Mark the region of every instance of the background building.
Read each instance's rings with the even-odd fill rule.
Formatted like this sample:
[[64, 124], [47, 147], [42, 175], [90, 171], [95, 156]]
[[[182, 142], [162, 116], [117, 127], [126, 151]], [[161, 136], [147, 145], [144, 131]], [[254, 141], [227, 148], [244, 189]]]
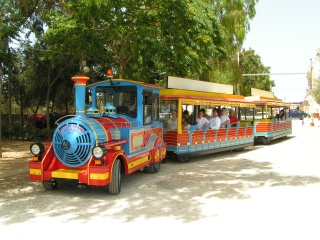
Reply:
[[318, 80], [320, 77], [320, 53], [318, 52], [314, 60], [310, 59], [311, 60], [311, 64], [310, 69], [307, 75], [308, 82], [308, 86], [306, 98], [305, 98], [307, 101], [309, 105], [309, 106], [306, 107], [306, 112], [310, 113], [319, 113], [320, 111], [320, 105], [316, 103], [316, 102], [312, 94], [313, 89], [315, 88], [316, 80]]

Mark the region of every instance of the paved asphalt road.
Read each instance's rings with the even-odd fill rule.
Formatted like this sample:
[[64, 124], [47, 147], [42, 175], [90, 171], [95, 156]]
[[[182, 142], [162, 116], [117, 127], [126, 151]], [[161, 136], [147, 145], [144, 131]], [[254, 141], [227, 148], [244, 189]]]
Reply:
[[277, 140], [267, 146], [259, 145], [248, 148], [238, 154], [228, 152], [199, 157], [186, 164], [169, 161], [161, 166], [160, 172], [154, 175], [138, 172], [123, 178], [122, 191], [119, 196], [111, 196], [106, 193], [105, 188], [96, 188], [88, 187], [83, 190], [78, 189], [73, 181], [64, 183], [55, 191], [45, 191], [39, 182], [29, 181], [25, 156], [19, 160], [18, 172], [8, 168], [8, 159], [0, 159], [7, 164], [4, 170], [0, 168], [0, 239], [91, 239], [96, 238], [105, 239], [233, 239], [259, 240], [264, 239], [320, 239], [319, 223], [320, 215], [320, 165], [319, 152], [320, 128], [316, 122], [316, 127], [302, 126], [300, 119], [293, 122], [293, 134], [287, 138]]

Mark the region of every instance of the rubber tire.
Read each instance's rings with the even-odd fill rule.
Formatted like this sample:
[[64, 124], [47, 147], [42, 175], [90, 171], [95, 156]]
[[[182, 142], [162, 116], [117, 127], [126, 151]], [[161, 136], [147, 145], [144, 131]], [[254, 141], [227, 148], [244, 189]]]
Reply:
[[270, 142], [271, 141], [267, 138], [263, 138], [262, 141], [264, 145], [268, 145]]
[[191, 157], [187, 156], [179, 156], [178, 159], [179, 162], [182, 163], [188, 163], [190, 161]]
[[55, 181], [42, 181], [42, 184], [45, 190], [53, 190], [57, 189], [57, 182]]
[[161, 162], [156, 162], [152, 164], [151, 164], [148, 166], [144, 168], [144, 171], [148, 173], [152, 173], [153, 174], [159, 172], [161, 167]]
[[113, 165], [112, 169], [111, 182], [108, 186], [108, 191], [110, 195], [116, 195], [120, 194], [121, 188], [121, 164], [120, 159], [116, 159]]
[[239, 148], [231, 150], [231, 152], [240, 152], [244, 150], [243, 146], [242, 148]]

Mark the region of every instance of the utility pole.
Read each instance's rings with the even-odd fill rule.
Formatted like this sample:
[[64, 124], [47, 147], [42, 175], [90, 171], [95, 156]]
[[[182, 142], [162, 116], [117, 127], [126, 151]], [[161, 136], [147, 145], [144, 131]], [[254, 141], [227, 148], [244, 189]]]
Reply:
[[[239, 70], [241, 71], [240, 66], [240, 53], [238, 50], [237, 55], [237, 62]], [[236, 87], [237, 89], [237, 95], [238, 95], [242, 94], [240, 92], [240, 80], [239, 78], [239, 82], [238, 82]]]

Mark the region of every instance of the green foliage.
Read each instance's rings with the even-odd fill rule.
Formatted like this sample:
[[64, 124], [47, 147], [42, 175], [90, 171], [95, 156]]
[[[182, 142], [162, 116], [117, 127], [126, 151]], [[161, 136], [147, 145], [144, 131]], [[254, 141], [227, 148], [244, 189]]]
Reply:
[[25, 140], [34, 141], [49, 141], [51, 140], [53, 136], [54, 130], [52, 129], [47, 130], [46, 128], [42, 129], [37, 128], [32, 126], [26, 126], [14, 125], [11, 127], [3, 127], [2, 130], [2, 137], [9, 139], [9, 135], [13, 139]]
[[73, 1], [64, 5], [64, 11], [52, 11], [48, 16], [50, 26], [43, 39], [48, 44], [54, 58], [56, 52], [63, 52], [68, 53], [77, 58], [84, 56], [87, 61], [92, 62], [96, 66], [112, 67], [115, 71], [115, 75], [121, 78], [137, 79], [145, 81], [154, 82], [155, 75], [162, 72], [174, 75], [187, 77], [200, 74], [211, 69], [207, 63], [208, 58], [222, 59], [226, 57], [223, 28], [209, 5], [205, 4], [201, 0], [193, 1], [177, 0], [147, 1], [135, 2], [128, 1], [109, 1], [97, 5], [91, 2]]
[[242, 73], [237, 60], [237, 55], [242, 47], [246, 34], [250, 28], [250, 21], [255, 15], [255, 6], [258, 1], [254, 0], [205, 0], [206, 3], [211, 6], [214, 13], [223, 27], [223, 29], [225, 36], [225, 49], [227, 53], [227, 59], [223, 61], [213, 58], [207, 59], [208, 64], [212, 70], [203, 73], [200, 78], [204, 80], [234, 85], [234, 87], [242, 84], [241, 75]]
[[231, 54], [235, 53], [241, 48], [246, 35], [250, 28], [250, 21], [255, 15], [255, 6], [258, 1], [259, 0], [205, 0], [211, 5], [224, 28], [227, 38], [227, 45]]
[[[112, 67], [116, 77], [137, 80], [164, 85], [164, 76], [169, 75], [199, 79], [236, 85], [240, 84], [242, 92], [246, 93], [251, 85], [256, 86], [257, 81], [265, 89], [273, 84], [266, 78], [242, 80], [241, 74], [265, 70], [262, 64], [256, 66], [242, 56], [240, 68], [237, 62], [237, 53], [241, 47], [249, 28], [249, 21], [254, 17], [256, 0], [161, 0], [157, 1], [107, 0], [84, 0], [60, 1], [52, 0], [22, 1], [18, 0], [6, 1], [0, 0], [1, 16], [0, 26], [1, 50], [0, 59], [7, 75], [9, 66], [12, 70], [11, 80], [14, 98], [21, 109], [28, 108], [35, 114], [41, 107], [49, 110], [49, 101], [52, 109], [67, 109], [73, 101], [73, 90], [71, 76], [82, 72], [84, 64], [90, 67], [90, 83], [103, 79], [105, 70]], [[13, 49], [8, 46], [15, 38], [19, 43], [19, 47]], [[261, 62], [261, 59], [253, 58], [253, 62]], [[24, 99], [31, 99], [30, 103]]]

